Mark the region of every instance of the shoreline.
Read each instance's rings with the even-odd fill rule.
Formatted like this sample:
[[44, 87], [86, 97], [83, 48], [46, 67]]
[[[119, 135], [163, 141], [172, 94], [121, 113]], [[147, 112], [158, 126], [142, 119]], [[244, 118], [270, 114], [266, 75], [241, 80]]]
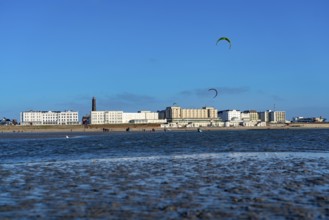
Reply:
[[[47, 132], [51, 133], [60, 132], [118, 132], [125, 132], [128, 127], [130, 132], [143, 132], [162, 131], [166, 131], [158, 124], [142, 124], [140, 125], [132, 124], [112, 125], [106, 124], [104, 125], [91, 125], [87, 126], [79, 125], [51, 125], [29, 126], [14, 125], [4, 126], [0, 126], [0, 133], [19, 133], [23, 132], [32, 133], [38, 133]], [[285, 124], [273, 124], [265, 126], [259, 127], [254, 126], [252, 127], [239, 126], [233, 127], [200, 127], [204, 131], [230, 130], [259, 130], [282, 129], [329, 129], [329, 123], [294, 123], [289, 125]], [[194, 127], [190, 128], [183, 127], [185, 128], [167, 128], [167, 131], [195, 131], [199, 128]]]

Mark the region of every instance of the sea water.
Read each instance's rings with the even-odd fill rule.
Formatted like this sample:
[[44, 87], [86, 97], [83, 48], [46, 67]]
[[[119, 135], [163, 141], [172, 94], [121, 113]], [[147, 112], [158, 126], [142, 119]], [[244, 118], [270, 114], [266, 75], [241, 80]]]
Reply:
[[31, 219], [35, 218], [120, 219], [175, 219], [262, 218], [283, 218], [324, 219], [329, 217], [329, 129], [270, 129], [268, 130], [228, 130], [196, 132], [197, 131], [144, 132], [74, 133], [0, 133], [0, 218]]

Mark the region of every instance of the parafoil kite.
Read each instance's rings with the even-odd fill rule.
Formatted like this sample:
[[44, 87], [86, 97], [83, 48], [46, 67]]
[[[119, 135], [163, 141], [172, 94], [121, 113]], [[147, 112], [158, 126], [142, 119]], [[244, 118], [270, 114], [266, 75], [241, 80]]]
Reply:
[[217, 89], [213, 88], [211, 88], [207, 91], [214, 91], [215, 93], [214, 97], [212, 98], [216, 98], [218, 94], [218, 93]]
[[229, 44], [229, 48], [231, 48], [231, 42], [229, 38], [225, 37], [221, 37], [217, 40], [216, 45], [221, 41], [224, 40], [228, 42]]

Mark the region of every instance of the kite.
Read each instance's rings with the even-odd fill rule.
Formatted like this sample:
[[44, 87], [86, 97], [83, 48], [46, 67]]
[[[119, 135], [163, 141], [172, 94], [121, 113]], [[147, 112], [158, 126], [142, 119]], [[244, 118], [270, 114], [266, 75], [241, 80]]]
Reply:
[[231, 48], [231, 42], [229, 38], [225, 37], [221, 37], [217, 40], [216, 45], [221, 41], [224, 40], [228, 42], [229, 44], [229, 48]]
[[207, 91], [214, 91], [215, 93], [214, 97], [212, 98], [216, 98], [218, 94], [218, 93], [217, 89], [213, 88], [211, 88]]

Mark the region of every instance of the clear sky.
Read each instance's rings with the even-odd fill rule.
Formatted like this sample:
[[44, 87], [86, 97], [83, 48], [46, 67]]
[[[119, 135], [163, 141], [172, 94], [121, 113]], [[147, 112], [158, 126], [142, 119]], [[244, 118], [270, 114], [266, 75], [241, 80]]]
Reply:
[[[131, 112], [142, 110], [161, 110], [175, 103], [184, 108], [199, 108], [205, 106], [213, 106], [221, 110], [230, 109], [263, 111], [269, 109], [286, 111], [288, 120], [293, 116], [316, 117], [321, 116], [329, 119], [329, 12], [329, 0], [234, 0], [228, 1], [216, 0], [70, 0], [0, 0], [0, 73], [1, 77], [0, 98], [0, 117], [14, 118], [19, 119], [20, 111], [35, 110], [78, 110], [81, 117], [91, 111], [91, 100], [94, 95], [97, 100], [97, 110], [120, 110]], [[233, 44], [230, 50], [227, 42], [222, 41], [216, 46], [217, 39], [223, 36], [228, 37]], [[219, 94], [215, 99], [209, 88], [218, 88]]]

